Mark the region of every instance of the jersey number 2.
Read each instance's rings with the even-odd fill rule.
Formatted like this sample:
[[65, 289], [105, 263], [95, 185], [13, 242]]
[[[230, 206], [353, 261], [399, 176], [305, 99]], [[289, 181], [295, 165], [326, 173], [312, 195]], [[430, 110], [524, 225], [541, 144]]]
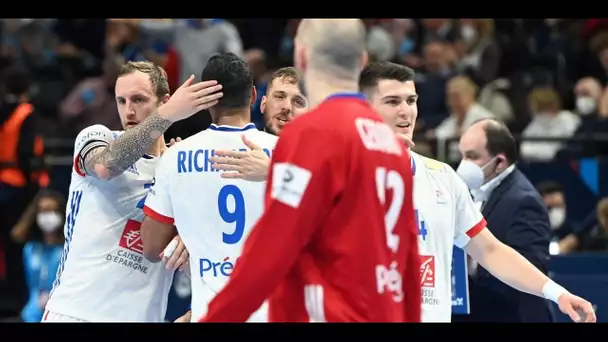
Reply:
[[385, 229], [387, 245], [393, 252], [397, 252], [399, 243], [399, 236], [393, 232], [400, 214], [404, 199], [404, 183], [400, 174], [393, 170], [388, 170], [383, 167], [378, 167], [375, 174], [376, 180], [377, 194], [382, 205], [386, 204], [386, 196], [387, 190], [392, 190], [393, 192], [392, 200], [385, 215]]
[[[244, 233], [246, 213], [244, 197], [240, 189], [234, 185], [227, 185], [222, 187], [218, 196], [218, 209], [220, 216], [224, 222], [234, 224], [234, 231], [230, 234], [222, 233], [222, 241], [227, 244], [237, 244], [241, 239]], [[230, 197], [232, 197], [234, 204], [233, 210], [229, 210], [228, 201]]]

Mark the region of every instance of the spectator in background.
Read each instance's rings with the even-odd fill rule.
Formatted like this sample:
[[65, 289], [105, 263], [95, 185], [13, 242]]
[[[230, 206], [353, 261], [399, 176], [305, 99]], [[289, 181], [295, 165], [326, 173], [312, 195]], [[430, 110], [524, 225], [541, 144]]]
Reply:
[[368, 28], [367, 33], [367, 39], [366, 43], [370, 61], [385, 61], [392, 60], [396, 55], [396, 44], [392, 36], [386, 28], [391, 26], [392, 19], [388, 22], [382, 20]]
[[21, 319], [25, 322], [40, 322], [58, 269], [63, 249], [63, 227], [65, 219], [65, 213], [66, 203], [64, 198], [60, 193], [50, 190], [44, 190], [38, 194], [23, 214], [18, 222], [11, 231], [11, 235], [17, 244], [25, 242], [23, 250], [23, 263], [25, 270], [25, 277], [29, 295], [27, 303], [21, 312]]
[[598, 202], [596, 211], [597, 213], [597, 224], [585, 235], [579, 236], [580, 242], [580, 248], [582, 251], [595, 252], [608, 252], [608, 197], [602, 199]]
[[460, 59], [457, 63], [458, 69], [462, 71], [472, 79], [480, 87], [496, 79], [499, 71], [501, 53], [499, 45], [494, 41], [494, 23], [493, 19], [460, 19], [460, 33], [461, 39], [457, 44], [457, 51]]
[[[560, 138], [567, 139], [573, 136], [580, 123], [580, 117], [567, 110], [563, 110], [561, 100], [556, 90], [550, 87], [537, 87], [532, 90], [528, 97], [528, 102], [533, 116], [532, 120], [522, 132], [522, 137], [555, 138]], [[545, 142], [543, 141], [523, 141], [521, 144], [521, 154], [523, 158], [531, 160], [545, 161], [552, 160], [558, 151], [564, 144], [558, 141]]]
[[206, 19], [182, 19], [164, 20], [144, 19], [139, 21], [139, 28], [152, 37], [167, 42], [174, 47], [180, 59], [180, 84], [186, 81], [190, 75], [195, 75], [198, 79], [209, 58], [215, 54], [231, 52], [243, 58], [243, 48], [241, 39], [235, 26], [230, 22], [220, 19], [204, 18]]
[[[40, 158], [43, 151], [42, 142], [37, 134], [37, 121], [39, 114], [30, 103], [30, 88], [32, 84], [32, 76], [28, 69], [20, 65], [11, 65], [5, 72], [1, 83], [4, 89], [3, 97], [0, 104], [0, 232], [0, 280], [6, 274], [9, 284], [12, 288], [0, 292], [13, 298], [19, 298], [23, 290], [21, 259], [21, 247], [8, 242], [8, 233], [30, 201], [39, 186], [38, 181], [35, 177], [38, 167], [32, 161], [41, 162]], [[6, 252], [6, 268], [3, 258]]]
[[423, 48], [424, 64], [422, 70], [416, 73], [416, 87], [419, 94], [418, 105], [420, 115], [416, 127], [419, 129], [424, 129], [435, 128], [437, 125], [448, 117], [448, 109], [446, 103], [446, 86], [449, 80], [454, 76], [454, 72], [450, 68], [446, 44], [437, 40], [427, 42]]
[[[415, 51], [417, 43], [412, 35], [415, 28], [415, 22], [411, 19], [397, 18], [392, 21], [391, 29], [389, 31], [393, 39], [396, 49], [396, 62], [402, 64], [409, 64], [408, 61]], [[414, 62], [413, 64], [420, 66], [422, 64]]]
[[59, 42], [56, 51], [60, 56], [75, 57], [82, 57], [91, 60], [103, 60], [105, 54], [106, 40], [105, 42], [107, 28], [106, 19], [58, 19], [55, 24], [54, 30]]
[[574, 226], [567, 218], [567, 208], [564, 190], [560, 184], [552, 181], [547, 181], [538, 185], [537, 188], [544, 202], [547, 207], [552, 234], [552, 239], [558, 243], [559, 249], [556, 251], [560, 254], [564, 254], [572, 251], [576, 246], [572, 246], [572, 238], [566, 238], [574, 232]]
[[440, 139], [446, 139], [454, 137], [459, 137], [472, 123], [484, 118], [490, 118], [494, 115], [476, 102], [476, 97], [478, 88], [470, 78], [463, 76], [457, 76], [449, 80], [447, 87], [447, 103], [452, 114], [442, 122], [435, 130], [435, 136]]
[[596, 58], [599, 63], [600, 67], [593, 75], [587, 75], [592, 76], [600, 81], [603, 86], [608, 85], [608, 31], [598, 33], [590, 40], [590, 47]]
[[59, 109], [59, 118], [68, 126], [69, 130], [74, 136], [83, 129], [96, 124], [100, 124], [105, 126], [112, 130], [121, 130], [122, 127], [118, 113], [114, 93], [114, 88], [118, 73], [125, 60], [119, 55], [107, 55], [103, 63], [103, 74], [99, 76], [85, 79], [79, 82], [61, 103]]

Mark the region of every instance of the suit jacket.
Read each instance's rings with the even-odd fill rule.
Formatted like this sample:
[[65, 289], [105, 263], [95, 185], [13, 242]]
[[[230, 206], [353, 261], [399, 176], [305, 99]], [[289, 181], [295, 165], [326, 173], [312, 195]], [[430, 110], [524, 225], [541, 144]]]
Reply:
[[[516, 168], [510, 175], [505, 178], [491, 194], [482, 210], [490, 231], [502, 242], [513, 248], [544, 273], [548, 274], [549, 250], [551, 232], [547, 209], [538, 192], [525, 176]], [[518, 291], [501, 282], [482, 267], [478, 266], [477, 271], [474, 275], [469, 277], [469, 284], [471, 311], [471, 315], [453, 315], [453, 322], [553, 322], [552, 306], [548, 300]]]

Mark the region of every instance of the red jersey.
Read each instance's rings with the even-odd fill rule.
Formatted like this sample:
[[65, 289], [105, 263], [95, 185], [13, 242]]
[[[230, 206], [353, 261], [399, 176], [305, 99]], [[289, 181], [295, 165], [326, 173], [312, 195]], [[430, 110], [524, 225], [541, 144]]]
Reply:
[[272, 158], [265, 196], [265, 210], [244, 245], [243, 251], [228, 283], [209, 305], [207, 315], [200, 321], [243, 322], [268, 298], [269, 304], [269, 322], [420, 322], [421, 287], [418, 281], [420, 265], [412, 196], [413, 179], [409, 153], [361, 95], [333, 95], [309, 113], [296, 119], [282, 131]]

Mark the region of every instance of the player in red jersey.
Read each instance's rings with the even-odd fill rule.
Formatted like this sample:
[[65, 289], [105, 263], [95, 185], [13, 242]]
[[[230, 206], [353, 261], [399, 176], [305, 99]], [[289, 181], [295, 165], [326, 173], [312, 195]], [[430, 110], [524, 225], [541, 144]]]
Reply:
[[420, 322], [421, 289], [419, 282], [419, 260], [412, 197], [412, 172], [409, 153], [397, 139], [391, 129], [357, 91], [359, 73], [366, 62], [364, 26], [359, 19], [305, 19], [300, 24], [295, 44], [295, 64], [303, 73], [311, 111], [286, 126], [282, 132], [272, 158], [265, 196], [265, 211], [245, 243], [243, 252], [226, 286], [210, 304], [204, 322], [244, 322], [268, 298], [270, 322]]

